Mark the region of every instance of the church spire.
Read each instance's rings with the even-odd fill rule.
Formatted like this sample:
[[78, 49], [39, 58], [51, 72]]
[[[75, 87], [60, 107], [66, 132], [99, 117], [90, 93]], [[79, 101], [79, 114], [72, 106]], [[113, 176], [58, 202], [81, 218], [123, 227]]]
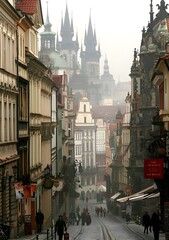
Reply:
[[72, 41], [72, 39], [74, 35], [73, 25], [73, 21], [71, 18], [71, 23], [69, 17], [67, 2], [66, 4], [66, 8], [65, 12], [64, 23], [62, 18], [61, 29], [61, 35], [63, 42], [67, 42]]
[[89, 22], [87, 32], [87, 34], [85, 30], [85, 33], [84, 44], [86, 48], [86, 51], [92, 52], [96, 50], [95, 47], [96, 49], [97, 42], [95, 29], [93, 32], [93, 30], [91, 18], [91, 9], [90, 11]]
[[108, 63], [107, 56], [105, 56], [104, 65], [104, 74], [109, 74], [109, 67]]
[[51, 28], [52, 24], [50, 23], [49, 18], [48, 5], [48, 1], [47, 4], [47, 11], [46, 20], [44, 24], [44, 31], [47, 32], [51, 32]]
[[154, 15], [153, 17], [154, 14], [153, 9], [153, 2], [152, 4], [153, 0], [151, 0], [150, 7], [150, 25], [153, 21], [154, 19]]
[[41, 49], [46, 51], [52, 51], [50, 50], [54, 51], [55, 49], [55, 37], [56, 33], [51, 30], [52, 25], [49, 20], [48, 3], [47, 1], [47, 11], [46, 20], [44, 26], [44, 32], [40, 33], [41, 39]]

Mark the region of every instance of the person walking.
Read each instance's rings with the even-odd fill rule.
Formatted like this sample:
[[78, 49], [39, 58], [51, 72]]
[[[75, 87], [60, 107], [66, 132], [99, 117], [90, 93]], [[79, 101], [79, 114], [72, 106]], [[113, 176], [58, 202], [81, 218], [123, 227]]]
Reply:
[[130, 220], [130, 214], [128, 212], [126, 215], [126, 223], [129, 224]]
[[147, 233], [148, 235], [148, 232], [150, 224], [150, 217], [148, 213], [149, 212], [145, 212], [145, 215], [144, 213], [142, 223], [144, 227], [144, 233]]
[[153, 233], [154, 233], [154, 240], [159, 240], [160, 225], [160, 220], [158, 215], [155, 211], [152, 215], [151, 221]]
[[44, 219], [44, 214], [42, 213], [40, 209], [39, 209], [37, 213], [36, 214], [35, 220], [36, 222], [37, 233], [40, 233], [42, 231], [42, 227]]
[[87, 213], [86, 218], [86, 222], [87, 226], [91, 224], [92, 220], [91, 221], [91, 217], [89, 213]]
[[59, 235], [59, 240], [62, 240], [63, 239], [64, 231], [67, 231], [67, 229], [65, 221], [63, 219], [62, 215], [59, 215], [59, 217], [55, 224], [55, 234], [57, 231], [58, 237]]

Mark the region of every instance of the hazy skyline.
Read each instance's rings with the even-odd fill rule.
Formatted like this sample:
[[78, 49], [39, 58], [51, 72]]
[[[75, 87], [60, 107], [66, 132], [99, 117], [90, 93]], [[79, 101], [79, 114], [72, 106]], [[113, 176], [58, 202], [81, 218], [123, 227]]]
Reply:
[[[147, 27], [150, 17], [150, 0], [143, 0], [139, 1], [133, 0], [123, 1], [103, 0], [86, 0], [85, 2], [78, 0], [64, 0], [60, 1], [52, 0], [41, 0], [44, 22], [46, 21], [47, 3], [48, 1], [49, 19], [52, 26], [52, 30], [60, 35], [61, 19], [64, 18], [66, 5], [67, 4], [70, 18], [73, 17], [74, 31], [76, 37], [76, 32], [78, 32], [79, 46], [84, 45], [84, 35], [85, 31], [88, 27], [89, 17], [91, 12], [92, 25], [95, 30], [98, 43], [100, 43], [101, 54], [100, 65], [100, 74], [103, 74], [103, 67], [105, 56], [107, 56], [110, 72], [113, 76], [116, 82], [130, 81], [129, 75], [133, 59], [134, 49], [135, 48], [139, 50], [141, 41], [143, 27]], [[156, 5], [160, 3], [161, 0], [153, 0], [153, 5], [154, 19], [158, 10]], [[166, 5], [169, 1], [165, 0]]]

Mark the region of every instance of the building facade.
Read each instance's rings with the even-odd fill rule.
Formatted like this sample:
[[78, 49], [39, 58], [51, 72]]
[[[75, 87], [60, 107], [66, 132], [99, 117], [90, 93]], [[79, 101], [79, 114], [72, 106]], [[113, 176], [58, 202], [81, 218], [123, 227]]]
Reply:
[[74, 136], [75, 134], [75, 159], [80, 162], [81, 162], [83, 169], [83, 171], [81, 177], [81, 182], [82, 190], [80, 191], [81, 195], [81, 198], [85, 200], [86, 197], [90, 198], [94, 198], [96, 193], [96, 125], [94, 120], [92, 117], [92, 112], [91, 105], [87, 97], [85, 97], [81, 99], [79, 104], [79, 108], [76, 114], [75, 129]]

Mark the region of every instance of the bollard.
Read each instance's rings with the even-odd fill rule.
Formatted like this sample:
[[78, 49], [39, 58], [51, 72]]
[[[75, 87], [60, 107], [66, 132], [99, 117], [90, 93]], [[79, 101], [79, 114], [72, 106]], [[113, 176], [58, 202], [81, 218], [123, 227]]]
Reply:
[[51, 226], [51, 239], [53, 240], [53, 226]]
[[49, 240], [49, 229], [47, 229], [47, 240]]
[[36, 240], [38, 240], [38, 234], [36, 234]]

